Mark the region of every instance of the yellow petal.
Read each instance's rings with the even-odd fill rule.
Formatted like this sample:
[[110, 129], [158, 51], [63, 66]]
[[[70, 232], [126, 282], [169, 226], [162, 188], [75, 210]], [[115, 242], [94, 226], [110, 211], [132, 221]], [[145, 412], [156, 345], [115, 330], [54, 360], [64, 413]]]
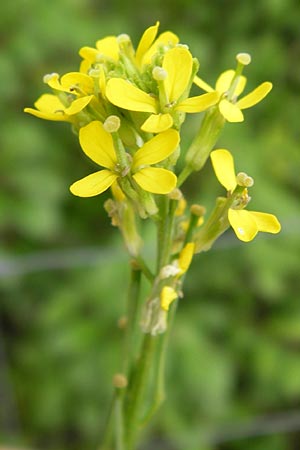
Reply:
[[86, 47], [82, 47], [79, 51], [79, 54], [83, 59], [88, 61], [91, 64], [95, 63], [96, 59], [96, 57], [99, 52], [97, 49], [91, 47], [85, 46]]
[[36, 117], [41, 118], [46, 120], [59, 121], [70, 121], [70, 118], [64, 113], [65, 107], [56, 95], [50, 94], [43, 94], [33, 105], [38, 109], [29, 108], [25, 108], [24, 112], [32, 114]]
[[172, 287], [168, 286], [164, 286], [162, 289], [160, 296], [160, 304], [162, 309], [168, 312], [170, 304], [178, 297], [178, 296], [176, 292]]
[[[235, 74], [235, 70], [227, 70], [221, 74], [216, 83], [216, 90], [221, 93], [223, 93], [227, 92], [230, 88], [233, 79]], [[245, 87], [246, 83], [247, 80], [245, 76], [241, 75], [240, 77], [239, 75], [233, 94], [235, 96], [239, 96], [243, 91]]]
[[87, 74], [91, 66], [91, 63], [87, 60], [85, 59], [84, 58], [80, 64], [80, 73], [82, 73]]
[[78, 72], [71, 72], [66, 74], [61, 77], [61, 84], [63, 88], [67, 91], [73, 92], [73, 88], [74, 86], [78, 86], [84, 93], [88, 94], [92, 94], [94, 91], [94, 82], [93, 78], [86, 74]]
[[169, 129], [157, 135], [148, 141], [134, 154], [133, 158], [132, 169], [134, 170], [142, 165], [148, 165], [155, 164], [165, 159], [169, 156], [175, 151], [179, 144], [180, 136], [178, 132], [173, 129]]
[[[49, 78], [47, 82], [47, 83], [52, 89], [59, 90], [64, 92], [65, 90], [65, 89], [61, 84], [59, 80], [59, 75], [56, 73], [52, 73], [54, 74], [49, 74]], [[46, 77], [48, 78], [48, 74]]]
[[227, 100], [223, 99], [219, 104], [219, 109], [224, 118], [229, 122], [242, 122], [244, 119], [243, 114], [240, 109], [236, 104], [233, 104]]
[[100, 72], [99, 77], [99, 84], [100, 92], [102, 96], [105, 96], [106, 90], [106, 79], [105, 72], [103, 67], [102, 65], [99, 69]]
[[203, 80], [200, 77], [196, 76], [195, 75], [193, 82], [199, 87], [205, 91], [209, 92], [213, 92], [215, 90]]
[[179, 42], [179, 38], [173, 33], [169, 31], [167, 31], [163, 33], [159, 35], [159, 36], [152, 45], [149, 49], [144, 55], [142, 59], [142, 64], [150, 64], [153, 56], [158, 50], [161, 47], [170, 46], [174, 46]]
[[228, 91], [230, 87], [232, 80], [235, 74], [235, 71], [233, 70], [225, 70], [218, 78], [216, 84], [216, 90], [221, 93], [224, 93]]
[[219, 99], [219, 93], [215, 91], [214, 91], [202, 95], [188, 98], [189, 99], [184, 100], [177, 105], [175, 109], [181, 111], [189, 113], [197, 113], [205, 110], [217, 103]]
[[84, 109], [90, 102], [93, 97], [93, 95], [89, 95], [91, 96], [87, 96], [79, 98], [73, 101], [71, 105], [67, 108], [65, 109], [65, 113], [69, 115], [71, 115], [76, 114]]
[[88, 157], [99, 165], [113, 170], [116, 164], [117, 160], [112, 139], [111, 134], [105, 131], [101, 122], [97, 121], [94, 121], [83, 127], [79, 130], [79, 138], [80, 144], [83, 150]]
[[101, 39], [96, 42], [96, 46], [98, 50], [98, 53], [100, 53], [104, 55], [117, 61], [119, 60], [119, 48], [118, 41], [116, 36], [108, 36], [102, 39]]
[[81, 197], [90, 197], [98, 195], [106, 190], [115, 182], [118, 177], [119, 176], [109, 170], [102, 170], [91, 174], [84, 178], [74, 183], [70, 187], [70, 191], [75, 195]]
[[133, 175], [134, 179], [140, 187], [146, 191], [156, 194], [166, 194], [172, 191], [176, 187], [177, 179], [174, 173], [168, 170], [161, 168], [149, 167], [142, 169]]
[[211, 158], [213, 167], [217, 178], [221, 184], [221, 185], [225, 187], [227, 191], [233, 191], [237, 185], [233, 158], [231, 154], [228, 150], [224, 149], [219, 149], [211, 152], [210, 156]]
[[245, 76], [241, 75], [239, 78], [233, 94], [233, 95], [237, 97], [244, 91], [246, 84], [247, 80]]
[[194, 253], [195, 247], [195, 243], [187, 243], [181, 251], [179, 257], [179, 265], [181, 272], [181, 274], [185, 273], [188, 269], [191, 263]]
[[167, 76], [164, 82], [165, 88], [169, 102], [177, 101], [186, 89], [189, 83], [191, 77], [192, 71], [193, 61], [191, 53], [185, 48], [181, 47], [176, 47], [166, 52], [164, 57], [162, 67], [167, 71]]
[[136, 60], [138, 65], [141, 65], [142, 59], [145, 54], [149, 49], [154, 41], [157, 34], [159, 25], [159, 21], [157, 21], [156, 24], [146, 29], [141, 38], [136, 51]]
[[126, 198], [125, 194], [124, 194], [119, 185], [117, 181], [113, 183], [111, 187], [112, 193], [115, 199], [120, 202], [124, 201]]
[[259, 231], [263, 232], [267, 232], [275, 234], [281, 231], [281, 226], [278, 220], [275, 216], [271, 214], [252, 211], [249, 211], [254, 218], [256, 222]]
[[119, 107], [133, 111], [140, 111], [144, 112], [157, 113], [157, 104], [155, 99], [145, 92], [136, 87], [132, 84], [124, 79], [117, 78], [113, 78], [108, 81], [106, 88], [106, 96], [111, 103]]
[[62, 112], [53, 113], [49, 113], [31, 108], [24, 108], [24, 112], [45, 120], [56, 121], [65, 121], [67, 122], [72, 120], [66, 115]]
[[237, 102], [237, 106], [241, 109], [245, 109], [253, 106], [258, 103], [265, 98], [267, 94], [271, 91], [272, 87], [272, 83], [268, 82], [264, 82], [251, 92], [247, 95]]
[[146, 132], [153, 133], [159, 133], [168, 129], [173, 126], [173, 120], [171, 115], [167, 113], [165, 114], [151, 114], [147, 120], [145, 121], [141, 127], [142, 130]]
[[252, 240], [256, 235], [258, 231], [257, 223], [255, 219], [249, 211], [245, 210], [239, 210], [229, 209], [228, 214], [228, 218], [230, 224], [234, 230], [237, 237], [244, 242], [248, 242]]

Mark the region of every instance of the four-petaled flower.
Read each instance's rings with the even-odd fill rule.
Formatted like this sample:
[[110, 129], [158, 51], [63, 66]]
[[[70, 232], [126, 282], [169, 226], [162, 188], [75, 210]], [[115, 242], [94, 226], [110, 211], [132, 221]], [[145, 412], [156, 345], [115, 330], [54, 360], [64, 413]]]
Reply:
[[[228, 220], [238, 238], [245, 242], [251, 241], [259, 231], [272, 233], [276, 234], [280, 231], [281, 227], [279, 222], [275, 216], [271, 214], [246, 210], [237, 208], [243, 208], [245, 204], [238, 205], [238, 195], [237, 198], [237, 202], [233, 201], [232, 205], [228, 210]], [[211, 159], [216, 176], [221, 184], [224, 186], [230, 195], [234, 195], [234, 191], [238, 185], [234, 167], [234, 161], [230, 152], [224, 149], [219, 149], [211, 152]], [[247, 197], [247, 189], [245, 188], [243, 193], [244, 197]]]
[[161, 82], [164, 86], [165, 104], [161, 105], [161, 99], [140, 89], [128, 81], [120, 78], [113, 78], [108, 81], [106, 89], [106, 96], [111, 103], [119, 107], [132, 111], [147, 112], [151, 114], [141, 127], [142, 131], [157, 133], [161, 132], [173, 126], [173, 121], [172, 112], [179, 111], [189, 113], [195, 113], [203, 111], [216, 103], [219, 98], [219, 93], [213, 92], [194, 97], [182, 99], [189, 86], [192, 74], [193, 66], [193, 59], [191, 53], [184, 47], [177, 46], [167, 51], [163, 57], [162, 68], [165, 75]]
[[25, 108], [24, 111], [42, 119], [57, 121], [67, 121], [72, 122], [73, 118], [71, 117], [80, 112], [90, 103], [94, 96], [94, 83], [92, 78], [87, 75], [77, 72], [71, 72], [62, 76], [60, 81], [59, 79], [59, 75], [56, 73], [49, 74], [44, 77], [44, 81], [54, 90], [72, 94], [77, 98], [71, 100], [70, 104], [67, 106], [64, 105], [57, 95], [51, 94], [44, 94], [36, 101], [34, 105], [37, 109], [29, 108]]
[[232, 83], [236, 73], [234, 70], [227, 70], [220, 75], [217, 81], [214, 89], [200, 78], [197, 75], [194, 79], [195, 84], [202, 89], [208, 92], [217, 92], [219, 95], [220, 101], [218, 105], [220, 112], [228, 122], [241, 122], [245, 119], [241, 110], [249, 108], [260, 102], [268, 94], [272, 88], [272, 82], [264, 82], [248, 94], [241, 99], [237, 101], [237, 97], [244, 91], [246, 83], [246, 77], [240, 75], [236, 79], [236, 83], [233, 87], [233, 90], [230, 94], [230, 98], [228, 98], [228, 94], [230, 91]]
[[[93, 161], [106, 169], [95, 172], [76, 182], [70, 188], [71, 192], [75, 195], [82, 197], [90, 197], [100, 194], [110, 187], [118, 178], [127, 175], [120, 172], [120, 171], [112, 137], [103, 127], [103, 124], [99, 121], [94, 121], [79, 130], [79, 138], [81, 146], [86, 155]], [[132, 157], [128, 155], [129, 170], [132, 178], [140, 187], [146, 191], [157, 194], [164, 194], [168, 193], [174, 189], [176, 185], [177, 179], [175, 173], [160, 167], [150, 167], [151, 165], [156, 164], [164, 160], [175, 151], [179, 143], [179, 133], [173, 128], [155, 136], [138, 149]]]

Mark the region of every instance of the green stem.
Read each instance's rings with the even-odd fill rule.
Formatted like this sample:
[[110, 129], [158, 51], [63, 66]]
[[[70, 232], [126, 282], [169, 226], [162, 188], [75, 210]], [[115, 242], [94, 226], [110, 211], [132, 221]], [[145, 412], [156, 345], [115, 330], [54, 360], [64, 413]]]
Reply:
[[116, 434], [115, 437], [116, 446], [116, 450], [125, 450], [124, 428], [123, 409], [123, 394], [120, 389], [116, 389], [115, 410], [115, 430]]
[[168, 264], [170, 257], [172, 249], [173, 227], [174, 221], [174, 217], [177, 205], [177, 201], [164, 197], [162, 201], [160, 212], [160, 220], [158, 224], [158, 239], [157, 264], [158, 272], [164, 265]]
[[140, 291], [141, 279], [141, 270], [133, 265], [132, 266], [130, 278], [130, 283], [128, 292], [127, 305], [127, 319], [125, 341], [124, 357], [123, 368], [124, 373], [129, 373], [130, 371], [134, 354], [134, 347], [136, 330], [136, 326], [138, 311], [138, 307]]
[[113, 434], [113, 422], [115, 406], [116, 398], [116, 391], [115, 391], [112, 399], [110, 404], [105, 427], [101, 445], [99, 449], [100, 450], [111, 450], [111, 446]]
[[173, 325], [178, 302], [179, 301], [175, 301], [171, 307], [168, 314], [168, 327], [166, 332], [160, 338], [158, 349], [158, 361], [154, 377], [156, 382], [154, 382], [155, 388], [152, 404], [145, 415], [143, 421], [143, 425], [146, 425], [152, 418], [165, 399], [166, 396], [165, 391], [165, 372], [166, 358], [170, 335]]
[[155, 346], [155, 337], [149, 334], [145, 334], [138, 360], [132, 374], [129, 384], [125, 401], [126, 438], [126, 450], [134, 450], [135, 445], [140, 427], [141, 407], [143, 402], [144, 394], [146, 389]]

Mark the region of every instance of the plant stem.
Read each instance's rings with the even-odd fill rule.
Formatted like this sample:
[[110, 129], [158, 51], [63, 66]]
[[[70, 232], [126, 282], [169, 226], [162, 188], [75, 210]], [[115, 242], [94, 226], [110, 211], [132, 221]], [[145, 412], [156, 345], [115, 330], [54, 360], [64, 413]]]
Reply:
[[115, 438], [116, 442], [116, 450], [125, 450], [124, 439], [124, 428], [123, 407], [123, 394], [120, 389], [116, 389], [115, 408], [115, 418], [116, 434]]
[[130, 380], [125, 401], [126, 438], [126, 450], [134, 450], [135, 445], [140, 426], [141, 407], [146, 389], [153, 356], [155, 347], [156, 338], [149, 334], [145, 334], [141, 348], [140, 354]]
[[135, 340], [137, 316], [140, 291], [141, 279], [141, 270], [132, 263], [131, 269], [129, 291], [128, 289], [127, 308], [127, 318], [124, 351], [124, 356], [123, 369], [124, 373], [130, 373], [133, 358], [134, 354], [134, 344]]

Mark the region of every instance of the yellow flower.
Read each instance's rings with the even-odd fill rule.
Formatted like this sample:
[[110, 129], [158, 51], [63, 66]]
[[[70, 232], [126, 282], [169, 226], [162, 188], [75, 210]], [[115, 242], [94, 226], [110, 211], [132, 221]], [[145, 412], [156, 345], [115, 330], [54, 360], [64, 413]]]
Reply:
[[[238, 76], [236, 79], [236, 83], [231, 93], [230, 91], [231, 85], [236, 73], [234, 70], [227, 70], [220, 75], [217, 81], [214, 89], [197, 76], [193, 79], [195, 84], [202, 89], [208, 92], [217, 92], [219, 95], [220, 101], [218, 105], [220, 112], [228, 122], [241, 122], [244, 120], [244, 116], [241, 110], [249, 108], [260, 102], [268, 94], [272, 88], [272, 83], [268, 82], [263, 83], [241, 99], [237, 101], [237, 97], [243, 92], [246, 84], [246, 77], [242, 76]], [[230, 92], [230, 98], [228, 98], [228, 93]]]
[[46, 120], [59, 121], [63, 121], [72, 122], [73, 120], [72, 116], [78, 113], [85, 108], [90, 101], [93, 96], [88, 96], [77, 99], [73, 101], [69, 107], [64, 106], [57, 96], [52, 94], [43, 94], [34, 104], [36, 109], [32, 108], [25, 108], [24, 112], [31, 114], [35, 116]]
[[162, 33], [156, 38], [158, 31], [159, 26], [159, 22], [157, 20], [156, 24], [146, 29], [141, 38], [137, 48], [135, 57], [138, 67], [142, 67], [143, 65], [150, 64], [152, 59], [153, 55], [158, 51], [159, 47], [166, 46], [175, 46], [179, 42], [179, 38], [172, 32], [168, 31]]
[[216, 103], [220, 96], [215, 92], [208, 93], [203, 95], [181, 100], [189, 85], [192, 72], [193, 61], [191, 53], [185, 47], [176, 47], [167, 51], [163, 59], [162, 68], [166, 76], [162, 80], [164, 87], [164, 92], [166, 97], [165, 104], [161, 105], [160, 99], [138, 88], [128, 81], [120, 78], [113, 78], [108, 81], [106, 89], [106, 96], [111, 103], [117, 106], [131, 111], [146, 112], [151, 113], [150, 117], [145, 121], [141, 128], [143, 131], [157, 133], [172, 127], [173, 123], [172, 112], [177, 111], [192, 113], [201, 112]]
[[[228, 213], [228, 220], [238, 238], [245, 242], [251, 241], [259, 231], [277, 234], [281, 228], [280, 223], [274, 215], [260, 212], [246, 210], [242, 209], [247, 204], [250, 199], [247, 194], [247, 190], [246, 187], [240, 197], [241, 201], [240, 203], [238, 198], [233, 200], [232, 207], [229, 208]], [[211, 159], [216, 176], [221, 184], [226, 188], [229, 194], [232, 194], [238, 185], [237, 181], [240, 177], [235, 175], [234, 162], [233, 158], [230, 152], [224, 149], [219, 149], [211, 152]], [[241, 173], [246, 180], [252, 180], [248, 185], [252, 184], [253, 180], [245, 174]]]
[[78, 72], [70, 72], [62, 76], [61, 79], [57, 73], [48, 74], [44, 76], [44, 82], [49, 85], [52, 89], [73, 94], [80, 97], [93, 94], [94, 92], [94, 83], [93, 78], [86, 74]]
[[179, 254], [179, 258], [173, 261], [172, 263], [165, 266], [161, 269], [160, 276], [161, 279], [165, 279], [171, 277], [179, 278], [186, 273], [191, 263], [194, 254], [195, 248], [195, 244], [190, 242], [185, 245]]
[[101, 39], [96, 42], [96, 48], [86, 46], [81, 48], [79, 52], [80, 56], [91, 65], [100, 60], [106, 58], [115, 62], [119, 61], [119, 48], [118, 41], [116, 36], [108, 36]]
[[[82, 197], [89, 197], [97, 195], [103, 192], [111, 186], [120, 177], [125, 175], [120, 173], [116, 154], [111, 134], [104, 130], [102, 123], [98, 121], [94, 121], [86, 126], [81, 128], [79, 134], [79, 138], [81, 146], [86, 155], [93, 161], [105, 169], [96, 172], [74, 183], [70, 188], [71, 192], [75, 195]], [[169, 130], [156, 136], [146, 143], [134, 154], [130, 167], [131, 175], [133, 179], [140, 187], [146, 191], [157, 194], [167, 194], [175, 188], [177, 180], [176, 176], [171, 171], [161, 168], [148, 166], [161, 162], [173, 153], [179, 144], [179, 133], [174, 130]]]

